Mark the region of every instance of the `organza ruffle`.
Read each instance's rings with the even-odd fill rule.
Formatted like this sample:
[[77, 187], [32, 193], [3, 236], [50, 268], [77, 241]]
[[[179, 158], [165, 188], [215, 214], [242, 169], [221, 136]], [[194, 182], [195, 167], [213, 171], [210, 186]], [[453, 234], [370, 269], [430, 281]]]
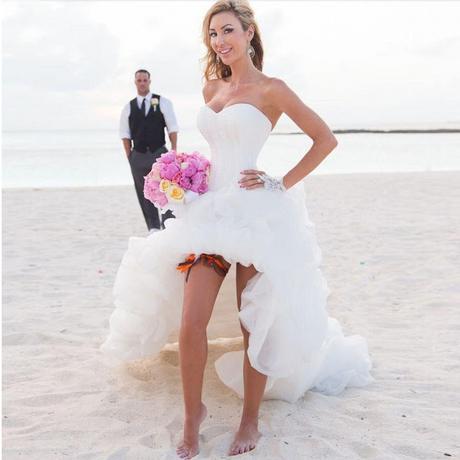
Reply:
[[[370, 373], [372, 367], [365, 338], [356, 335], [345, 337], [337, 320], [328, 317], [326, 306], [329, 290], [320, 270], [321, 252], [318, 246], [313, 225], [309, 219], [302, 186], [296, 186], [286, 192], [271, 192], [264, 189], [247, 190], [232, 185], [207, 193], [176, 211], [177, 218], [166, 220], [166, 229], [143, 238], [131, 237], [117, 274], [114, 289], [115, 309], [110, 318], [110, 333], [101, 348], [104, 352], [121, 360], [137, 359], [158, 353], [166, 342], [170, 333], [179, 328], [182, 308], [184, 275], [175, 268], [191, 254], [218, 254], [228, 262], [254, 266], [258, 272], [248, 283], [243, 292], [239, 319], [250, 334], [248, 352], [251, 366], [269, 377], [264, 399], [275, 398], [293, 402], [310, 388], [326, 394], [339, 394], [346, 386], [364, 386], [374, 380]], [[244, 352], [229, 352], [221, 356], [215, 364], [219, 378], [242, 398], [243, 394], [242, 365]]]

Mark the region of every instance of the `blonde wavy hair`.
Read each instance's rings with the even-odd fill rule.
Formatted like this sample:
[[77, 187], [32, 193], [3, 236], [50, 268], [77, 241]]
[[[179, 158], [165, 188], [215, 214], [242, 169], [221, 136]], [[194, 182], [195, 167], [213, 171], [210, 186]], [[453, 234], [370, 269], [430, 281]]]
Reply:
[[216, 59], [217, 56], [210, 45], [209, 28], [212, 17], [216, 14], [223, 12], [230, 12], [234, 14], [240, 22], [244, 31], [247, 31], [251, 24], [254, 28], [254, 35], [250, 42], [254, 49], [255, 53], [252, 59], [254, 65], [258, 70], [262, 71], [263, 65], [263, 49], [259, 29], [254, 17], [254, 13], [247, 0], [217, 0], [211, 7], [206, 14], [202, 26], [202, 39], [207, 49], [207, 53], [200, 60], [205, 63], [204, 68], [203, 79], [207, 80], [227, 77], [231, 75], [231, 67], [223, 64], [221, 60], [218, 63]]

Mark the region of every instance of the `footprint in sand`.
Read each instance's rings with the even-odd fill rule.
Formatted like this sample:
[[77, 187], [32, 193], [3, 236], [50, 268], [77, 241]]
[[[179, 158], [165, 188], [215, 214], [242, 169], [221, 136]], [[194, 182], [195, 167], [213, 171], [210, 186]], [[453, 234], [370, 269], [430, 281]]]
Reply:
[[203, 439], [203, 441], [207, 443], [214, 439], [215, 438], [225, 434], [231, 433], [232, 432], [232, 428], [228, 426], [224, 425], [214, 425], [201, 430], [201, 435]]
[[354, 449], [359, 456], [359, 458], [367, 459], [371, 459], [376, 458], [379, 453], [379, 452], [376, 448], [367, 445], [354, 443], [353, 446]]
[[155, 433], [149, 434], [138, 439], [139, 444], [140, 444], [151, 449], [162, 449], [166, 450], [171, 448], [172, 444], [171, 434], [168, 430], [163, 428], [159, 430], [159, 431]]

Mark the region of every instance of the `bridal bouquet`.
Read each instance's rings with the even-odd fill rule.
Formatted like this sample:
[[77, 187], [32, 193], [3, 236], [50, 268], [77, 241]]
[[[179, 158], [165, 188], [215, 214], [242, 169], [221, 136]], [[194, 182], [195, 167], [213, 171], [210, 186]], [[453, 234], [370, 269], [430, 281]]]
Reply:
[[144, 197], [160, 208], [167, 209], [174, 209], [175, 205], [179, 205], [188, 203], [208, 190], [208, 182], [210, 166], [210, 162], [198, 152], [186, 153], [179, 153], [174, 150], [170, 150], [157, 159], [148, 175], [144, 177]]

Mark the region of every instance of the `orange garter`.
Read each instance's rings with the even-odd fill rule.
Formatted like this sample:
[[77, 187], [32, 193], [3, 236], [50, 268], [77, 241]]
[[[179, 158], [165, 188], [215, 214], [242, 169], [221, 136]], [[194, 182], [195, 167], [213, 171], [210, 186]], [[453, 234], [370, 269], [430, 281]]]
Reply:
[[224, 276], [226, 275], [230, 267], [224, 261], [223, 257], [219, 255], [213, 254], [201, 254], [197, 259], [194, 253], [190, 253], [187, 257], [185, 261], [178, 264], [176, 269], [182, 272], [187, 272], [186, 278], [186, 282], [188, 281], [189, 275], [192, 267], [200, 261], [204, 264], [208, 266], [213, 268], [219, 275]]

